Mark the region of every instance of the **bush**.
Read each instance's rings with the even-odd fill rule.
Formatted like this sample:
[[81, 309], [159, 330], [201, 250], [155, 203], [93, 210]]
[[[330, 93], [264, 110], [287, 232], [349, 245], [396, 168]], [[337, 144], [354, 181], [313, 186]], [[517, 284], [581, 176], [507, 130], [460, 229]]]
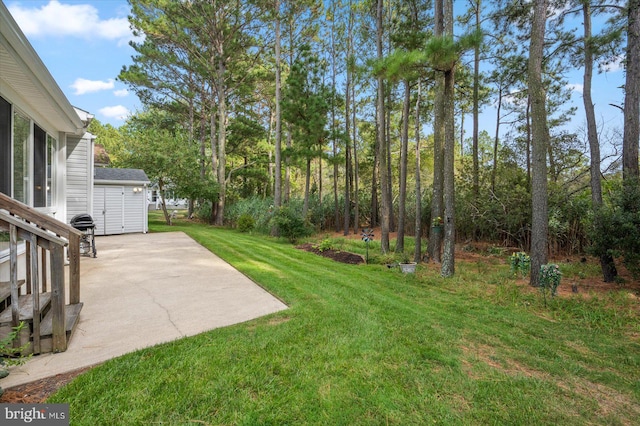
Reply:
[[241, 215], [238, 219], [238, 230], [241, 232], [248, 232], [252, 231], [255, 227], [255, 221], [251, 215], [245, 213]]
[[593, 220], [593, 225], [589, 250], [591, 254], [596, 256], [609, 255], [615, 258], [622, 258], [623, 263], [635, 278], [640, 277], [640, 182], [629, 182], [614, 188], [611, 205], [604, 206], [595, 213]]
[[523, 252], [518, 252], [511, 255], [509, 259], [511, 273], [515, 276], [517, 276], [519, 271], [523, 278], [527, 276], [530, 270], [530, 265], [531, 263], [530, 256]]
[[280, 236], [287, 238], [290, 242], [295, 243], [298, 239], [312, 235], [312, 228], [303, 220], [301, 216], [297, 214], [289, 207], [281, 207], [274, 215], [271, 221], [272, 225]]

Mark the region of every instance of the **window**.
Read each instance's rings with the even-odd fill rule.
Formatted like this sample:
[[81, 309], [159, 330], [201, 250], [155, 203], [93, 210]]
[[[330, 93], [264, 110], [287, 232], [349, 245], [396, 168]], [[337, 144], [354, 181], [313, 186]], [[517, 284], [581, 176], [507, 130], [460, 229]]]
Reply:
[[34, 142], [33, 147], [34, 153], [33, 186], [33, 192], [34, 196], [33, 203], [34, 207], [47, 207], [47, 185], [48, 147], [46, 132], [34, 124]]
[[30, 149], [31, 121], [26, 117], [15, 111], [14, 116], [13, 155], [13, 198], [26, 204], [29, 204], [30, 196], [29, 191]]
[[54, 184], [54, 166], [53, 161], [57, 146], [57, 140], [15, 108], [7, 101], [0, 96], [0, 192], [4, 193], [21, 202], [34, 207], [51, 207]]
[[55, 140], [51, 135], [47, 135], [47, 147], [46, 176], [46, 207], [52, 207], [52, 200], [53, 188], [54, 182], [52, 177], [54, 172], [54, 167], [53, 160], [57, 144], [56, 138]]
[[0, 98], [0, 192], [11, 196], [11, 111], [11, 104], [1, 97]]

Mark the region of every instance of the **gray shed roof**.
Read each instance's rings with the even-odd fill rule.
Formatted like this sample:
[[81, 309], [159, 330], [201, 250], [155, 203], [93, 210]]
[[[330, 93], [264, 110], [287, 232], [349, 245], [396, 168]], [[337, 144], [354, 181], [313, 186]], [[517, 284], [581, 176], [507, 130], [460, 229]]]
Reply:
[[149, 179], [143, 170], [139, 169], [129, 169], [107, 168], [96, 167], [94, 170], [94, 183], [107, 182], [128, 182], [138, 184], [146, 184], [150, 183]]

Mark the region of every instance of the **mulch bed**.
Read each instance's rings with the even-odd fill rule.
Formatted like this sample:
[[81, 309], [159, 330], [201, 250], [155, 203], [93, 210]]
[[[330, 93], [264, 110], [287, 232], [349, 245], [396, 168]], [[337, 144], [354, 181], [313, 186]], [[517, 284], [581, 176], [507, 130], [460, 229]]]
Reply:
[[317, 254], [318, 255], [329, 258], [335, 261], [343, 263], [357, 265], [365, 262], [362, 256], [353, 253], [341, 251], [330, 249], [320, 250], [310, 243], [308, 243], [301, 245], [297, 246], [298, 249]]
[[39, 380], [5, 389], [3, 394], [0, 398], [0, 403], [23, 403], [27, 404], [40, 403], [44, 403], [48, 397], [55, 393], [58, 389], [72, 381], [74, 378], [93, 367], [86, 367], [69, 372], [60, 374]]

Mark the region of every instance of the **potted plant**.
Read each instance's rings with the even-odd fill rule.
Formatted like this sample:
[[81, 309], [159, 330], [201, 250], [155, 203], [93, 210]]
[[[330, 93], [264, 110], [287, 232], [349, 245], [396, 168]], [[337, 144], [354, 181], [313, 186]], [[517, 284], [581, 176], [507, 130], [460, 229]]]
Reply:
[[403, 273], [407, 274], [411, 273], [415, 273], [416, 267], [416, 262], [411, 261], [408, 254], [403, 253], [402, 256], [401, 260], [398, 266]]
[[438, 233], [442, 231], [443, 221], [443, 219], [439, 216], [432, 220], [432, 228], [435, 233]]

